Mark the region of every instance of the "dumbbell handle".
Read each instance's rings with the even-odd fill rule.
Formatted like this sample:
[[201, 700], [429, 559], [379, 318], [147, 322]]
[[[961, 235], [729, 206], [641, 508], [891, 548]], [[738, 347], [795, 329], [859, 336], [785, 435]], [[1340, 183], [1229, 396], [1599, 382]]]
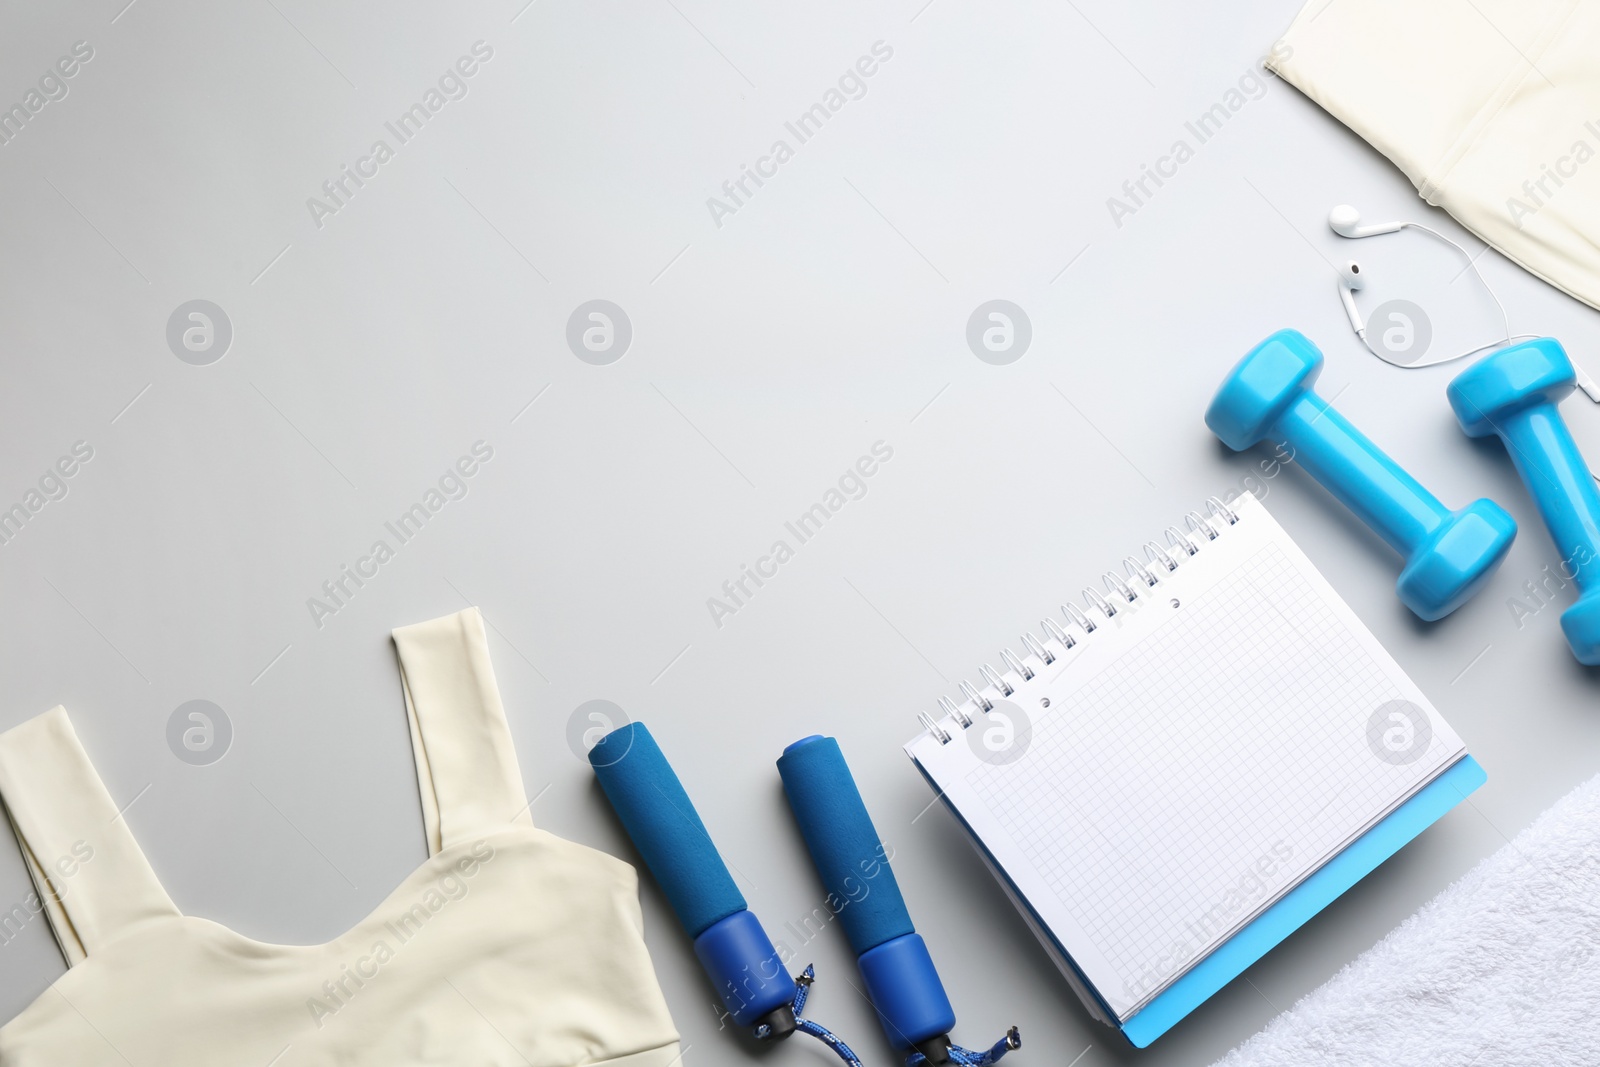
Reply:
[[1431, 536], [1450, 515], [1449, 509], [1314, 391], [1304, 389], [1271, 426], [1271, 437], [1291, 451], [1295, 460], [1401, 555], [1408, 555]]
[[1554, 403], [1536, 404], [1501, 417], [1497, 426], [1518, 472], [1530, 490], [1562, 558], [1581, 589], [1594, 583], [1595, 561], [1600, 555], [1600, 493], [1569, 429]]
[[1228, 374], [1207, 409], [1204, 421], [1227, 446], [1239, 452], [1264, 440], [1276, 441], [1335, 497], [1401, 555], [1405, 562], [1395, 587], [1402, 602], [1420, 618], [1431, 621], [1447, 616], [1479, 590], [1507, 553], [1517, 531], [1513, 518], [1493, 502], [1483, 498], [1452, 512], [1312, 389], [1325, 360], [1304, 334], [1282, 329], [1253, 348]]

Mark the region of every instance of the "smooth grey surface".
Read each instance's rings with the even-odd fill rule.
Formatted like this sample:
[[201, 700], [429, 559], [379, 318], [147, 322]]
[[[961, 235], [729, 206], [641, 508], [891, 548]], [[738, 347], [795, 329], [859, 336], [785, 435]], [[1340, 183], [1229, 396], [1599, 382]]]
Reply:
[[[0, 153], [0, 504], [10, 506], [80, 440], [94, 456], [0, 552], [2, 726], [62, 703], [178, 906], [269, 942], [323, 942], [369, 911], [426, 853], [390, 628], [481, 604], [537, 824], [631, 858], [586, 766], [568, 746], [569, 716], [588, 700], [609, 700], [652, 725], [767, 927], [820, 970], [812, 1011], [878, 1065], [891, 1061], [835, 927], [804, 944], [791, 928], [822, 902], [772, 765], [784, 744], [813, 731], [840, 737], [974, 1046], [1021, 1025], [1019, 1064], [1204, 1063], [1248, 1037], [1596, 770], [1595, 678], [1568, 655], [1552, 604], [1518, 625], [1507, 602], [1556, 555], [1499, 445], [1465, 440], [1441, 395], [1454, 367], [1400, 372], [1363, 353], [1338, 307], [1332, 264], [1359, 255], [1372, 281], [1362, 307], [1405, 297], [1428, 311], [1438, 352], [1493, 337], [1491, 306], [1452, 252], [1416, 235], [1342, 242], [1323, 223], [1332, 204], [1427, 221], [1479, 248], [1365, 144], [1287, 86], [1272, 80], [1118, 227], [1106, 205], [1247, 74], [1294, 14], [1297, 2], [714, 5], [700, 0], [423, 4], [116, 1], [6, 7], [0, 22], [0, 103], [10, 104], [80, 40], [95, 54]], [[1244, 349], [1286, 324], [1305, 330], [1329, 356], [1321, 389], [1452, 506], [1489, 494], [1523, 524], [1505, 567], [1475, 602], [1437, 626], [1411, 619], [1393, 596], [1397, 560], [1295, 469], [1264, 482], [1268, 505], [1457, 728], [1491, 776], [1484, 789], [1143, 1054], [1088, 1018], [900, 751], [920, 710], [1205, 496], [1238, 487], [1261, 457], [1227, 455], [1200, 422], [1212, 389]], [[720, 1027], [712, 995], [656, 889], [645, 883], [647, 936], [692, 1065], [751, 1063], [757, 1053]], [[494, 456], [346, 605], [317, 625], [307, 603], [480, 440]], [[738, 612], [715, 623], [707, 604], [879, 440], [894, 456]], [[1582, 360], [1600, 335], [1595, 314], [1489, 252], [1479, 260], [1520, 330], [1555, 334]], [[0, 946], [0, 1018], [17, 1013], [63, 971], [47, 929], [37, 920]], [[188, 700], [214, 701], [234, 730], [226, 757], [200, 766], [168, 749], [168, 720]], [[215, 302], [232, 322], [230, 349], [215, 363], [180, 359], [168, 345], [168, 317], [192, 299]], [[568, 318], [592, 299], [623, 307], [633, 332], [622, 359], [597, 365], [568, 348]], [[994, 299], [1025, 309], [1032, 343], [1013, 363], [979, 359], [968, 346], [968, 317]], [[385, 129], [479, 40], [494, 52], [407, 144]], [[894, 53], [806, 144], [784, 129], [881, 40]], [[306, 201], [383, 138], [395, 154], [319, 228]], [[718, 226], [706, 202], [782, 138], [794, 154]], [[17, 852], [0, 847], [0, 904], [30, 890]], [[1580, 397], [1565, 407], [1580, 443], [1600, 446], [1600, 415]], [[785, 1063], [832, 1061], [802, 1038], [775, 1053]]]

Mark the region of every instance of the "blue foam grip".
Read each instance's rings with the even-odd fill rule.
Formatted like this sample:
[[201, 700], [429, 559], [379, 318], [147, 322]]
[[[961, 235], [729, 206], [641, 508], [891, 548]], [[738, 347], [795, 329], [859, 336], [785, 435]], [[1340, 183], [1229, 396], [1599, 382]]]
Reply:
[[835, 739], [814, 735], [789, 745], [777, 762], [785, 792], [825, 889], [833, 898], [830, 903], [858, 956], [884, 943], [915, 932], [894, 875], [858, 789]]
[[911, 933], [884, 943], [861, 955], [858, 962], [868, 995], [879, 1014], [887, 1036], [896, 1048], [907, 1049], [922, 1041], [948, 1033], [956, 1026], [954, 1012], [921, 935]]
[[773, 1011], [793, 1001], [797, 987], [758, 920], [747, 910], [741, 910], [716, 922], [694, 939], [694, 950], [736, 1025], [748, 1028]]
[[633, 722], [608, 733], [588, 754], [600, 785], [627, 832], [690, 937], [697, 938], [721, 919], [745, 910], [747, 906], [682, 785], [644, 723]]

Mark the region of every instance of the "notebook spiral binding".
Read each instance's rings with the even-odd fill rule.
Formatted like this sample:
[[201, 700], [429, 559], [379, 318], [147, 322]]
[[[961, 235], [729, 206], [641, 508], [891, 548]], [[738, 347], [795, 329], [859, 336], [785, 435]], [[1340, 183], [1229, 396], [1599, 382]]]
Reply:
[[1006, 670], [1002, 672], [985, 663], [978, 669], [983, 685], [976, 687], [966, 680], [960, 681], [961, 703], [944, 696], [937, 700], [943, 719], [926, 712], [918, 713], [918, 723], [941, 744], [950, 744], [954, 735], [940, 723], [946, 722], [963, 731], [977, 722], [975, 716], [991, 712], [995, 702], [986, 690], [1004, 698], [1016, 692], [1007, 674], [1026, 682], [1035, 675], [1026, 658], [1030, 656], [1046, 666], [1055, 662], [1061, 652], [1069, 651], [1118, 614], [1121, 605], [1134, 604], [1160, 585], [1164, 576], [1177, 570], [1185, 560], [1198, 554], [1206, 543], [1217, 539], [1225, 527], [1237, 523], [1238, 515], [1215, 495], [1206, 499], [1205, 512], [1191, 511], [1185, 518], [1185, 528], [1172, 525], [1165, 530], [1166, 546], [1152, 540], [1143, 545], [1144, 559], [1130, 555], [1123, 559], [1123, 575], [1111, 570], [1102, 574], [1103, 593], [1092, 588], [1082, 590], [1083, 606], [1067, 602], [1060, 607], [1065, 626], [1048, 617], [1042, 620], [1043, 641], [1030, 631], [1021, 635], [1026, 654], [1021, 658], [1010, 648], [1002, 648], [1000, 655]]

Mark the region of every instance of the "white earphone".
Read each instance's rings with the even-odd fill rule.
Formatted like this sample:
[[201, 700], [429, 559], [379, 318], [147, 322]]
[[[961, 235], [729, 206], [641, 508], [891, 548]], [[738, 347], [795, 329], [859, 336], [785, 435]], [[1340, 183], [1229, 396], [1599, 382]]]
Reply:
[[1340, 269], [1339, 293], [1352, 327], [1359, 336], [1365, 339], [1365, 324], [1354, 299], [1354, 291], [1365, 288], [1365, 281], [1359, 263], [1354, 260], [1348, 260]]
[[[1479, 271], [1475, 260], [1462, 246], [1442, 233], [1423, 224], [1399, 221], [1362, 225], [1359, 211], [1350, 205], [1341, 204], [1329, 211], [1329, 227], [1337, 234], [1348, 239], [1357, 239], [1398, 232], [1408, 228], [1420, 230], [1456, 249], [1500, 311], [1504, 333], [1502, 338], [1453, 355], [1421, 362], [1403, 362], [1374, 348], [1367, 336], [1366, 326], [1353, 294], [1366, 286], [1366, 277], [1359, 263], [1353, 260], [1347, 261], [1339, 270], [1339, 294], [1352, 328], [1371, 353], [1390, 365], [1411, 369], [1437, 365], [1540, 336], [1536, 334], [1511, 334], [1506, 308]], [[1574, 359], [1573, 363], [1578, 385], [1593, 402], [1600, 403], [1600, 386]]]
[[1401, 222], [1384, 223], [1366, 226], [1360, 225], [1360, 213], [1352, 206], [1343, 203], [1330, 210], [1329, 221], [1330, 228], [1337, 234], [1347, 238], [1356, 239], [1397, 232], [1404, 228], [1408, 224]]
[[[1420, 223], [1399, 221], [1362, 225], [1359, 212], [1353, 206], [1341, 204], [1333, 208], [1328, 217], [1329, 227], [1337, 234], [1350, 240], [1398, 232], [1407, 228], [1420, 230], [1455, 248], [1463, 257], [1500, 312], [1504, 329], [1504, 337], [1456, 354], [1421, 362], [1402, 362], [1374, 348], [1367, 336], [1366, 328], [1353, 293], [1365, 287], [1365, 276], [1357, 260], [1347, 261], [1340, 269], [1339, 294], [1353, 330], [1372, 354], [1392, 365], [1413, 369], [1441, 364], [1538, 336], [1530, 334], [1512, 335], [1504, 306], [1478, 270], [1475, 260], [1462, 246], [1442, 233]], [[1600, 397], [1591, 381], [1583, 386], [1596, 400]]]

